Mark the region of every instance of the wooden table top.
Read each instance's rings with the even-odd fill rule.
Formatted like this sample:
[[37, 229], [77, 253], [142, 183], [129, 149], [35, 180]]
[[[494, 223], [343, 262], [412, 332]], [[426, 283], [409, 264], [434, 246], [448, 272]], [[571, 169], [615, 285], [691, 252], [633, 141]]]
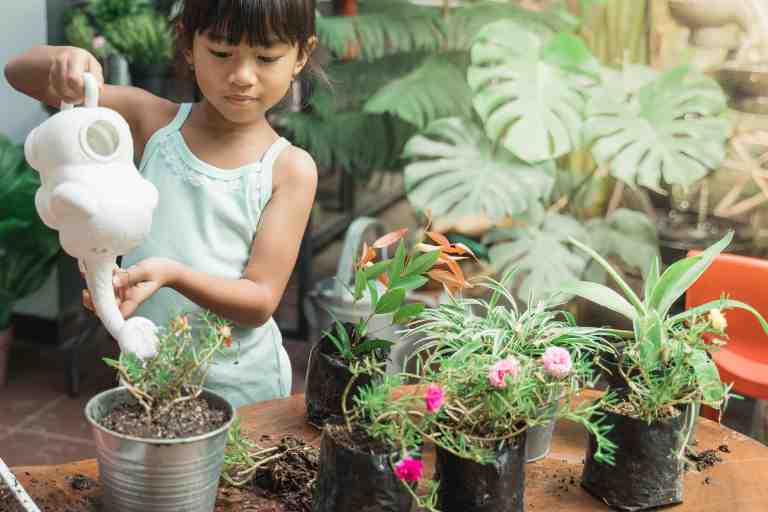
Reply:
[[[684, 503], [669, 509], [678, 512], [768, 512], [768, 448], [758, 442], [707, 419], [699, 418], [696, 436], [698, 443], [694, 448], [698, 452], [709, 449], [715, 449], [723, 461], [700, 471], [692, 469], [685, 474]], [[525, 502], [527, 512], [548, 511], [591, 512], [611, 509], [588, 494], [579, 486], [586, 443], [586, 431], [576, 423], [559, 422], [555, 430], [551, 452], [547, 458], [526, 466]], [[33, 466], [12, 468], [18, 479], [43, 510], [54, 510], [46, 507], [46, 503], [57, 503], [57, 510], [94, 510], [87, 498], [99, 494], [98, 486], [81, 492], [72, 488], [71, 475], [80, 474], [98, 480], [98, 467], [95, 459], [55, 466]], [[284, 435], [293, 435], [319, 445], [320, 432], [305, 423], [304, 395], [295, 395], [290, 398], [259, 403], [239, 410], [243, 433], [256, 441], [267, 435], [276, 442]], [[216, 511], [283, 511], [282, 506], [269, 500], [244, 506], [238, 492], [221, 488]], [[425, 460], [429, 475], [433, 458], [431, 453], [425, 453]], [[584, 399], [594, 398], [595, 392], [587, 391]]]

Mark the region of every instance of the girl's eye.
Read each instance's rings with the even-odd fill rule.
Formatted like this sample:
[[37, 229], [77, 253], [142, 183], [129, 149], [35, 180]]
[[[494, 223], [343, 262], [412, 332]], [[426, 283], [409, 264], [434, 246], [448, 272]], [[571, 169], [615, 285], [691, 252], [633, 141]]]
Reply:
[[210, 49], [210, 53], [215, 57], [220, 58], [226, 58], [231, 56], [231, 53], [223, 52]]
[[259, 60], [266, 63], [273, 63], [279, 60], [282, 57], [259, 56]]

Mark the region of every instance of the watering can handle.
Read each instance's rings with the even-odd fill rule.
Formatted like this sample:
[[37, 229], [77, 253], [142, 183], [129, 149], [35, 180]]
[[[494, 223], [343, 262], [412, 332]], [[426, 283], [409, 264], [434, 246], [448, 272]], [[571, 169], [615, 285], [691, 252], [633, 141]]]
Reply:
[[[94, 108], [98, 106], [99, 96], [99, 89], [98, 84], [95, 78], [91, 73], [86, 72], [82, 74], [85, 86], [85, 97], [84, 106], [90, 108]], [[69, 110], [74, 108], [74, 104], [63, 102], [61, 102], [60, 109], [63, 110]]]

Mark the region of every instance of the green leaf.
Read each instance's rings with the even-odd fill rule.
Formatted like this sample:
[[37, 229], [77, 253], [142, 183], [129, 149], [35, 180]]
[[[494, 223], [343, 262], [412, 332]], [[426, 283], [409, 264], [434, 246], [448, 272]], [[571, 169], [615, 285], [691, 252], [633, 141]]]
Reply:
[[591, 248], [585, 245], [574, 238], [570, 242], [585, 252], [598, 262], [606, 271], [621, 289], [624, 295], [634, 307], [638, 315], [645, 315], [646, 312], [643, 304], [632, 289], [614, 268], [601, 256]]
[[419, 288], [425, 285], [429, 280], [429, 279], [423, 276], [412, 275], [399, 280], [396, 286], [397, 288], [401, 288], [407, 291], [414, 290]]
[[711, 264], [717, 255], [721, 253], [730, 243], [733, 237], [733, 231], [729, 231], [722, 239], [705, 250], [699, 255], [685, 258], [676, 262], [666, 269], [659, 279], [658, 284], [654, 287], [649, 307], [658, 311], [662, 318], [666, 317], [667, 313], [676, 300], [683, 296], [688, 289], [704, 272]]
[[105, 357], [101, 359], [103, 360], [102, 361], [110, 367], [117, 369], [121, 368], [120, 367], [120, 362], [114, 359]]
[[[342, 355], [348, 354], [350, 352], [352, 344], [348, 334], [344, 325], [339, 321], [335, 319], [335, 329], [338, 337], [337, 339], [340, 345], [336, 345]], [[332, 341], [336, 338], [332, 337]]]
[[587, 121], [584, 128], [587, 142], [592, 144], [592, 153], [598, 163], [609, 169], [612, 175], [632, 187], [639, 185], [655, 190], [661, 190], [662, 177], [667, 184], [691, 185], [719, 166], [725, 156], [725, 146], [729, 132], [729, 123], [722, 115], [726, 109], [726, 96], [714, 80], [698, 74], [686, 81], [687, 69], [683, 68], [670, 71], [643, 87], [635, 94], [617, 95], [612, 88], [592, 95], [587, 107]]
[[355, 283], [354, 298], [356, 301], [361, 299], [367, 282], [365, 272], [361, 270], [355, 271]]
[[390, 264], [390, 260], [383, 260], [375, 263], [369, 267], [364, 269], [365, 279], [368, 280], [376, 279], [389, 268]]
[[750, 305], [736, 300], [722, 298], [691, 308], [668, 319], [668, 324], [673, 325], [695, 316], [705, 314], [712, 309], [719, 309], [723, 310], [732, 309], [742, 309], [751, 313], [758, 321], [766, 334], [768, 334], [768, 324], [760, 312]]
[[616, 312], [633, 321], [637, 316], [637, 312], [628, 301], [614, 290], [604, 285], [586, 281], [580, 281], [576, 282], [567, 282], [558, 287], [563, 293], [575, 295], [583, 298]]
[[639, 349], [641, 365], [646, 371], [654, 368], [658, 365], [661, 355], [661, 350], [665, 345], [665, 330], [664, 325], [657, 311], [652, 310], [639, 320], [639, 326], [636, 321], [636, 327], [639, 327], [639, 335], [637, 339]]
[[401, 305], [405, 296], [406, 290], [402, 288], [395, 288], [386, 292], [381, 298], [376, 305], [375, 314], [386, 314], [395, 312]]
[[441, 251], [437, 250], [434, 250], [410, 259], [406, 268], [405, 273], [407, 276], [420, 275], [430, 270], [440, 256]]
[[405, 264], [405, 260], [407, 253], [404, 240], [401, 239], [399, 243], [388, 272], [389, 278], [389, 287], [396, 287], [401, 279]]
[[370, 296], [370, 302], [373, 306], [374, 305], [378, 303], [378, 290], [375, 282], [369, 280], [367, 285]]
[[517, 297], [526, 302], [532, 294], [535, 300], [557, 291], [564, 282], [580, 280], [587, 264], [587, 258], [581, 254], [572, 250], [568, 239], [573, 235], [584, 238], [588, 236], [582, 225], [572, 217], [556, 214], [547, 214], [538, 224], [530, 224], [528, 228], [517, 230], [498, 230], [491, 235], [496, 239], [503, 240], [505, 236], [513, 240], [509, 242], [502, 242], [492, 245], [489, 254], [493, 267], [503, 275], [513, 269], [525, 275], [517, 291]]
[[393, 323], [398, 324], [402, 324], [411, 318], [420, 315], [424, 310], [426, 306], [422, 303], [413, 303], [404, 305], [398, 309], [393, 318]]
[[695, 349], [689, 358], [690, 365], [693, 369], [700, 388], [703, 394], [704, 401], [711, 406], [718, 407], [725, 398], [724, 387], [720, 379], [719, 372], [714, 362], [709, 356], [706, 351], [699, 349]]
[[392, 347], [395, 343], [389, 340], [377, 339], [373, 340], [367, 340], [354, 348], [353, 353], [357, 356], [368, 354], [378, 349], [387, 349]]
[[660, 277], [660, 261], [659, 256], [652, 258], [649, 270], [646, 273], [644, 287], [644, 304], [649, 307], [653, 289], [654, 289]]
[[390, 113], [422, 129], [437, 119], [448, 117], [469, 117], [471, 113], [471, 91], [466, 82], [464, 72], [448, 59], [441, 56], [427, 58], [422, 65], [410, 73], [389, 83], [376, 92], [365, 104], [364, 111], [372, 113]]
[[523, 163], [501, 147], [495, 151], [490, 141], [475, 124], [456, 118], [448, 118], [435, 121], [422, 133], [409, 140], [405, 148], [404, 156], [412, 160], [405, 168], [405, 186], [409, 201], [417, 210], [424, 211], [430, 210], [435, 217], [453, 216], [458, 217], [484, 214], [494, 221], [521, 214], [541, 198], [549, 196], [554, 180], [554, 168], [551, 162], [535, 166]]
[[582, 146], [582, 127], [587, 98], [585, 91], [592, 83], [574, 70], [592, 69], [595, 65], [583, 42], [574, 36], [563, 34], [551, 39], [536, 35], [517, 22], [502, 20], [486, 26], [478, 35], [471, 54], [472, 64], [468, 72], [468, 83], [475, 93], [473, 104], [484, 122], [487, 135], [524, 161], [533, 162], [554, 159]]

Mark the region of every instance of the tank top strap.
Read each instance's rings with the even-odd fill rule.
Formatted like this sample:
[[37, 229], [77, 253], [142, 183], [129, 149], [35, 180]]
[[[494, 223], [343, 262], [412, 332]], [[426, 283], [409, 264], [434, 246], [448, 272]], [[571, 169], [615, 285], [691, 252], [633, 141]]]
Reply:
[[261, 180], [260, 193], [260, 210], [263, 211], [272, 194], [273, 168], [275, 162], [283, 150], [292, 144], [286, 139], [282, 137], [274, 142], [267, 150], [264, 154], [261, 160], [261, 169], [260, 176]]
[[180, 130], [190, 113], [192, 108], [192, 103], [181, 103], [172, 121], [152, 134], [145, 147], [139, 168], [142, 171], [155, 152], [160, 142], [168, 135]]

